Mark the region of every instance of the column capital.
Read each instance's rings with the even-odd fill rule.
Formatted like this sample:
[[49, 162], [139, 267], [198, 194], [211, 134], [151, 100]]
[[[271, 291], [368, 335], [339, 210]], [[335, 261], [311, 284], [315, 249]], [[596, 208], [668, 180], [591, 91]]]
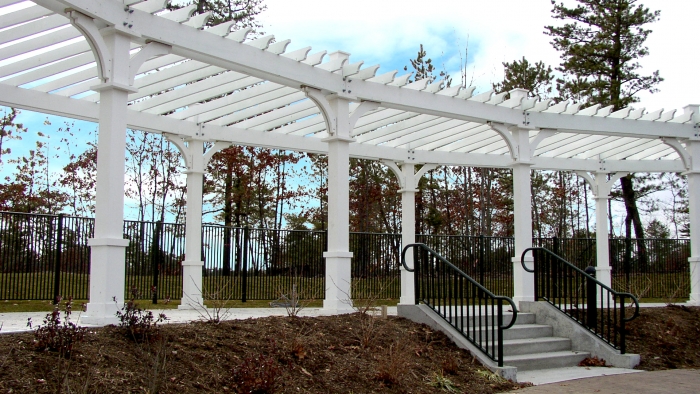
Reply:
[[353, 138], [336, 135], [332, 135], [330, 136], [322, 139], [322, 142], [328, 142], [326, 143], [335, 142], [344, 142], [348, 143], [355, 142], [355, 139]]
[[113, 89], [124, 91], [130, 94], [139, 92], [138, 90], [128, 85], [122, 84], [115, 82], [107, 82], [102, 84], [94, 85], [89, 88], [94, 91], [99, 92], [106, 90]]
[[127, 247], [129, 244], [129, 240], [121, 238], [88, 238], [88, 245], [92, 247], [106, 246], [121, 247]]

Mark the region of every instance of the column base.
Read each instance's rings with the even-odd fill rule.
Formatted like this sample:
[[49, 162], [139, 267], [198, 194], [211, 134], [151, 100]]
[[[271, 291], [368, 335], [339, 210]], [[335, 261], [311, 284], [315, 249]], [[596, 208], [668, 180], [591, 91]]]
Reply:
[[116, 315], [117, 311], [119, 311], [123, 308], [123, 304], [119, 305], [115, 302], [109, 303], [93, 303], [91, 302], [87, 304], [87, 312], [82, 313], [79, 319], [79, 324], [96, 326], [117, 325], [119, 324], [119, 320]]
[[[535, 301], [534, 280], [534, 274], [525, 271], [522, 266], [520, 257], [512, 257], [514, 284], [514, 295], [512, 299], [518, 306], [520, 302], [530, 302]], [[531, 270], [534, 266], [534, 258], [531, 256], [525, 256], [525, 265]]]
[[353, 308], [351, 292], [351, 261], [353, 254], [350, 252], [339, 252], [324, 252], [323, 255], [326, 261], [326, 284], [325, 297], [323, 307], [326, 310], [337, 313], [343, 313], [352, 312]]
[[690, 268], [690, 280], [691, 290], [688, 303], [689, 305], [693, 305], [700, 306], [700, 257], [692, 257], [688, 259]]
[[188, 260], [182, 262], [183, 270], [183, 292], [180, 304], [177, 309], [190, 310], [200, 309], [204, 307], [202, 275], [203, 261], [186, 261]]
[[87, 241], [91, 249], [89, 302], [87, 306], [87, 310], [81, 318], [82, 322], [86, 324], [104, 325], [117, 323], [116, 312], [124, 306], [125, 282], [125, 249], [129, 243], [127, 239], [115, 238], [91, 238]]
[[404, 305], [415, 305], [416, 303], [414, 272], [410, 272], [401, 267], [401, 293], [400, 297], [399, 304]]

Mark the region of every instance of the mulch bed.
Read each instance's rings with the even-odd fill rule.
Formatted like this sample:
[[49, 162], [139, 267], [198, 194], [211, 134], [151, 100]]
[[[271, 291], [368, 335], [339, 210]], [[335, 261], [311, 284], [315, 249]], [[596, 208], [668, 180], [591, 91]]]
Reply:
[[401, 318], [391, 317], [384, 319], [354, 314], [311, 318], [274, 317], [217, 323], [200, 323], [162, 325], [152, 341], [136, 342], [121, 329], [113, 326], [90, 330], [74, 348], [69, 359], [60, 358], [57, 352], [35, 350], [33, 333], [0, 335], [0, 393], [52, 392], [61, 392], [130, 393], [274, 392], [279, 393], [423, 393], [448, 392], [494, 393], [518, 389], [520, 385], [498, 378], [489, 372], [467, 352], [459, 349], [444, 334]]
[[[91, 393], [200, 393], [204, 392], [293, 393], [424, 393], [447, 392], [494, 393], [515, 390], [522, 386], [498, 378], [489, 372], [467, 352], [456, 347], [446, 336], [427, 327], [394, 316], [384, 319], [353, 314], [347, 315], [309, 318], [273, 317], [224, 322], [219, 324], [200, 322], [185, 324], [161, 325], [150, 341], [137, 342], [122, 329], [113, 326], [90, 330], [74, 348], [69, 358], [61, 358], [55, 351], [36, 351], [33, 333], [0, 335], [0, 393], [51, 393], [60, 392]], [[638, 368], [648, 370], [700, 367], [700, 307], [671, 306], [663, 308], [644, 308], [640, 317], [628, 324], [627, 352], [641, 354], [642, 362]]]
[[650, 371], [657, 370], [700, 367], [700, 307], [690, 307], [673, 305], [660, 308], [642, 308], [640, 317], [627, 324], [627, 352], [641, 354], [641, 364], [636, 368]]

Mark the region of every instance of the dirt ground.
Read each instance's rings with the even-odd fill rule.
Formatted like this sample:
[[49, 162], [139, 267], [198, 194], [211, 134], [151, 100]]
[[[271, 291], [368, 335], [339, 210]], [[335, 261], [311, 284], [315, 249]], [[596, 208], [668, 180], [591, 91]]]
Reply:
[[[0, 335], [0, 392], [5, 393], [199, 393], [205, 392], [292, 393], [429, 393], [441, 392], [490, 393], [516, 390], [522, 386], [501, 379], [490, 373], [468, 353], [459, 349], [441, 333], [398, 317], [383, 319], [355, 313], [351, 315], [309, 318], [273, 317], [216, 323], [201, 322], [175, 325], [162, 325], [148, 336], [151, 340], [137, 341], [124, 329], [112, 326], [86, 332], [83, 340], [76, 343], [68, 357], [61, 357], [57, 351], [37, 351], [33, 333]], [[644, 308], [640, 317], [628, 325], [628, 352], [642, 354], [641, 369], [700, 368], [700, 307]]]
[[659, 308], [643, 308], [638, 318], [628, 324], [627, 349], [628, 353], [636, 353], [641, 355], [641, 364], [636, 368], [646, 370], [656, 370], [700, 367], [700, 307], [673, 306]]
[[36, 351], [32, 333], [0, 335], [0, 393], [58, 392], [97, 393], [199, 393], [206, 392], [287, 393], [416, 393], [454, 392], [491, 393], [507, 391], [520, 387], [490, 373], [467, 352], [459, 349], [441, 333], [401, 318], [391, 317], [385, 319], [358, 314], [312, 318], [276, 317], [223, 322], [218, 324], [203, 322], [160, 326], [159, 332], [149, 341], [136, 342], [120, 328], [113, 326], [90, 330], [73, 349], [69, 359], [59, 357], [57, 351]]

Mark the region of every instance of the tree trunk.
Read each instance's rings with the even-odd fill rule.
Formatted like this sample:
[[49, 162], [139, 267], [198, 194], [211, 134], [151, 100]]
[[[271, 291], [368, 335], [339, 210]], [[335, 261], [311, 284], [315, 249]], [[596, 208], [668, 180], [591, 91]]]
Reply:
[[631, 238], [631, 231], [630, 227], [633, 227], [637, 241], [639, 263], [641, 268], [646, 268], [648, 260], [645, 242], [644, 241], [644, 232], [636, 202], [636, 198], [631, 175], [629, 175], [624, 177], [620, 178], [620, 182], [622, 190], [622, 195], [626, 210], [626, 238]]
[[[222, 274], [225, 276], [229, 276], [231, 271], [231, 228], [233, 220], [232, 209], [233, 175], [233, 164], [231, 158], [227, 158], [226, 168], [225, 166], [226, 173], [224, 187], [224, 205], [223, 209], [224, 229], [223, 259]], [[239, 271], [240, 262], [236, 263], [236, 273], [240, 272]]]

